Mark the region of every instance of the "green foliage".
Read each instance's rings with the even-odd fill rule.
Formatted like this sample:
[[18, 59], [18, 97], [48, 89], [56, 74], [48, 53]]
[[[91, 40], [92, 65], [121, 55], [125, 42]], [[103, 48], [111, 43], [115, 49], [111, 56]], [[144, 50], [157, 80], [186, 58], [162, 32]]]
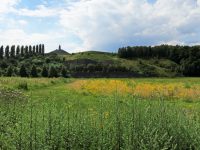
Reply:
[[[187, 76], [200, 76], [200, 59], [199, 61], [200, 56], [199, 47], [197, 46], [188, 47], [186, 46], [172, 46], [164, 45], [153, 47], [131, 47], [123, 48], [119, 49], [119, 58], [116, 54], [110, 53], [92, 51], [77, 53], [70, 55], [69, 53], [61, 54], [63, 55], [50, 53], [44, 55], [44, 44], [41, 44], [33, 46], [17, 46], [15, 50], [15, 45], [11, 46], [11, 51], [8, 45], [3, 51], [3, 45], [0, 49], [0, 69], [1, 75], [6, 76], [7, 72], [7, 67], [12, 65], [15, 69], [13, 75], [20, 76], [20, 67], [22, 64], [26, 64], [26, 71], [29, 75], [34, 64], [37, 69], [38, 76], [42, 76], [43, 66], [48, 66], [48, 70], [49, 72], [52, 65], [56, 69], [57, 75], [53, 75], [53, 77], [63, 77], [63, 73], [62, 66], [64, 66], [67, 71], [67, 76], [76, 77], [164, 77]], [[1, 56], [5, 53], [5, 55], [3, 58], [8, 58], [3, 60]], [[128, 59], [122, 59], [124, 58], [130, 58]]]
[[[21, 46], [21, 48], [20, 48], [19, 44], [16, 48], [15, 45], [12, 45], [10, 50], [8, 45], [7, 47], [6, 45], [5, 52], [5, 56], [7, 59], [11, 58], [15, 58], [15, 56], [19, 57], [19, 56], [23, 57], [25, 56], [27, 58], [32, 56], [36, 54], [44, 56], [45, 50], [44, 44], [40, 44], [39, 46], [37, 45], [38, 50], [37, 51], [36, 53], [36, 48], [34, 45], [33, 50], [31, 45], [27, 46]], [[3, 46], [1, 46], [0, 51], [0, 59], [3, 59], [4, 57], [4, 51]]]
[[62, 77], [66, 78], [67, 77], [68, 77], [66, 68], [63, 66], [62, 67], [61, 71]]
[[48, 70], [46, 66], [43, 66], [42, 73], [42, 77], [48, 77], [49, 75]]
[[27, 59], [29, 55], [28, 46], [25, 46], [24, 53], [25, 51], [25, 56]]
[[45, 51], [45, 47], [43, 43], [42, 45], [41, 52], [44, 57]]
[[29, 45], [29, 56], [32, 56], [33, 54], [32, 47], [33, 46]]
[[16, 56], [19, 56], [20, 54], [20, 46], [18, 45], [16, 49]]
[[36, 54], [39, 54], [39, 47], [40, 46], [36, 45]]
[[36, 46], [34, 44], [33, 49], [33, 55], [37, 54], [36, 53]]
[[[26, 101], [27, 96], [26, 98], [25, 96], [21, 91], [14, 89], [16, 90], [11, 89], [7, 89], [3, 88], [1, 89], [0, 90], [0, 95], [1, 93], [0, 102], [2, 104], [8, 103], [7, 104], [14, 102], [18, 102], [24, 100], [22, 101]], [[0, 144], [2, 142], [1, 140]], [[1, 134], [2, 136], [2, 131]], [[1, 144], [0, 146], [1, 148]]]
[[24, 56], [24, 46], [21, 46], [21, 56]]
[[37, 69], [35, 65], [33, 65], [31, 71], [31, 76], [34, 77], [38, 77], [38, 74]]
[[[119, 49], [118, 52], [118, 56], [122, 58], [126, 58], [130, 59], [135, 58], [165, 58], [173, 61], [179, 64], [180, 64], [181, 72], [183, 75], [188, 76], [200, 76], [200, 67], [199, 69], [200, 63], [199, 59], [200, 57], [200, 46], [190, 46], [192, 47], [186, 46], [180, 46], [160, 45], [162, 46], [148, 47], [143, 46], [129, 47], [124, 47]], [[176, 69], [177, 72], [180, 70]]]
[[8, 59], [10, 57], [9, 52], [9, 46], [6, 46], [5, 51], [5, 57]]
[[50, 61], [50, 58], [46, 58], [45, 61], [47, 64], [50, 63], [51, 59]]
[[0, 66], [2, 69], [6, 69], [8, 67], [8, 63], [4, 60], [0, 62]]
[[58, 77], [58, 73], [56, 68], [53, 66], [51, 66], [49, 70], [49, 76], [50, 78], [54, 77]]
[[12, 45], [11, 48], [10, 57], [13, 58], [15, 57], [15, 45]]
[[4, 50], [3, 46], [1, 46], [0, 51], [0, 59], [3, 59], [4, 55]]
[[42, 54], [42, 45], [40, 43], [39, 48], [39, 54]]
[[13, 69], [10, 65], [7, 70], [6, 76], [11, 77], [13, 74]]
[[17, 87], [18, 89], [23, 90], [28, 90], [28, 83], [26, 82], [20, 82]]
[[21, 77], [29, 77], [29, 75], [26, 69], [25, 65], [22, 65], [19, 72]]

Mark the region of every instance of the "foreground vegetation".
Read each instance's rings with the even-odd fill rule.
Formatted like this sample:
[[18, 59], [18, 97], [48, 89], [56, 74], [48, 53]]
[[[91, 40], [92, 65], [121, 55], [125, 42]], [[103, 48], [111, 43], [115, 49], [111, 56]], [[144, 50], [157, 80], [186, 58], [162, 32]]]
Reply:
[[117, 149], [199, 149], [200, 142], [199, 130], [200, 132], [200, 114], [199, 110], [200, 90], [200, 80], [197, 78], [161, 79], [91, 79], [87, 80], [67, 79], [46, 79], [0, 78], [0, 91], [1, 95], [0, 100], [0, 149]]

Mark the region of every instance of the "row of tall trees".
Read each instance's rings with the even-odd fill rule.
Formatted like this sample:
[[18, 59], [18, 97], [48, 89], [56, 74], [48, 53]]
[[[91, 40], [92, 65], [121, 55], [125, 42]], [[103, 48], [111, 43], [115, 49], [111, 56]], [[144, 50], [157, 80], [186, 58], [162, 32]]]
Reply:
[[38, 44], [40, 45], [28, 46], [21, 46], [17, 45], [19, 46], [12, 45], [10, 48], [10, 46], [6, 46], [4, 49], [4, 46], [1, 46], [0, 49], [0, 59], [2, 59], [7, 58], [5, 59], [20, 57], [18, 56], [25, 57], [30, 57], [36, 55], [44, 55], [45, 53], [45, 48], [44, 44]]
[[177, 62], [178, 63], [182, 60], [180, 59], [194, 58], [200, 57], [200, 46], [182, 46], [176, 45], [178, 46], [164, 45], [159, 45], [161, 46], [150, 47], [152, 46], [146, 47], [148, 46], [138, 46], [132, 47], [128, 46], [128, 47], [119, 48], [118, 53], [119, 57], [124, 58], [150, 58], [154, 57], [163, 58], [167, 58]]
[[[42, 70], [40, 71], [42, 72], [39, 72], [37, 67], [34, 64], [30, 69], [25, 66], [26, 65], [21, 65], [20, 69], [19, 70], [18, 75], [22, 77], [35, 77], [33, 78], [40, 77], [51, 77], [49, 78], [58, 77], [68, 77], [67, 70], [64, 66], [60, 69], [53, 66], [49, 67], [43, 66]], [[5, 76], [9, 76], [10, 77], [15, 75], [14, 72], [15, 72], [13, 67], [11, 66], [10, 65], [7, 69], [7, 71], [5, 75]]]
[[183, 75], [190, 76], [200, 76], [200, 46], [183, 46], [175, 45], [177, 46], [165, 45], [159, 45], [161, 46], [149, 47], [145, 46], [141, 46], [129, 47], [131, 46], [120, 48], [118, 51], [118, 56], [122, 58], [128, 58], [126, 59], [137, 58], [164, 58], [169, 59], [177, 63], [178, 64], [180, 64], [180, 70], [182, 71]]

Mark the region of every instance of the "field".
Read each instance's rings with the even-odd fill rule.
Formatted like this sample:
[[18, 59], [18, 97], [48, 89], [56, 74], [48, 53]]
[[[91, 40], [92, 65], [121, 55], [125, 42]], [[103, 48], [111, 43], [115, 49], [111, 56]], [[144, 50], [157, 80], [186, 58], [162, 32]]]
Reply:
[[163, 78], [129, 79], [64, 79], [60, 78], [56, 79], [41, 78], [37, 79], [23, 78], [8, 78], [0, 77], [0, 149], [4, 150], [27, 149], [33, 150], [40, 149], [51, 149], [55, 150], [59, 149], [83, 149], [87, 150], [92, 149], [111, 149], [116, 150], [123, 149], [130, 150], [134, 149], [138, 150], [179, 149], [200, 149], [200, 78], [181, 78], [167, 79]]

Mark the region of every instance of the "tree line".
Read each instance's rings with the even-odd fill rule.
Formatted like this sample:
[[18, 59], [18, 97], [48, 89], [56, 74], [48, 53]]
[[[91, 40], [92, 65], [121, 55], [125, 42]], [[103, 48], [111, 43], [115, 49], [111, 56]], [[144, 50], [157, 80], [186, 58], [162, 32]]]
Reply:
[[181, 73], [186, 76], [200, 76], [200, 46], [183, 46], [175, 45], [177, 46], [165, 45], [161, 45], [159, 46], [152, 47], [150, 46], [136, 46], [132, 47], [128, 46], [128, 47], [119, 48], [118, 52], [118, 56], [121, 58], [131, 59], [134, 58], [162, 58], [169, 59], [175, 62], [180, 65], [180, 68], [178, 68]]
[[7, 72], [6, 72], [5, 76], [10, 77], [14, 76], [27, 77], [35, 77], [33, 78], [42, 77], [47, 77], [51, 78], [56, 77], [66, 77], [64, 78], [68, 77], [68, 73], [66, 68], [63, 66], [60, 68], [55, 67], [53, 66], [49, 67], [43, 66], [42, 70], [39, 69], [41, 68], [37, 68], [34, 64], [31, 68], [27, 68], [25, 65], [21, 65], [20, 69], [17, 71], [18, 70], [14, 70], [14, 68], [10, 66], [7, 68]]
[[32, 46], [31, 45], [27, 46], [19, 46], [19, 45], [17, 46], [13, 45], [11, 46], [7, 45], [4, 49], [4, 46], [1, 46], [0, 49], [0, 59], [2, 59], [7, 58], [5, 59], [20, 57], [28, 57], [36, 55], [44, 55], [45, 53], [45, 48], [44, 44], [41, 44]]

